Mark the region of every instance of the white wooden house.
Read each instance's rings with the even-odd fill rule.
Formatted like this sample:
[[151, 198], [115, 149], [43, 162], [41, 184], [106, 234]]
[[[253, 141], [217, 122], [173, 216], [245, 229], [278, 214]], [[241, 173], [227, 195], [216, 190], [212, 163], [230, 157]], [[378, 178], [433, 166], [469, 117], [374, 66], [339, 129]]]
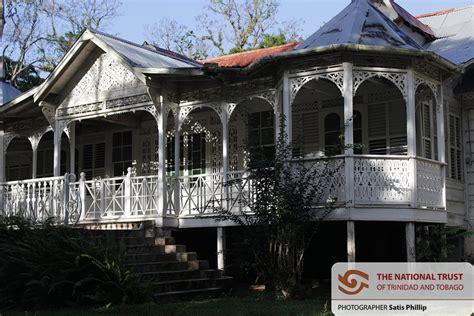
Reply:
[[[216, 206], [241, 210], [253, 184], [245, 178], [248, 156], [253, 148], [262, 148], [265, 155], [272, 156], [282, 113], [287, 119], [286, 134], [298, 147], [297, 154], [312, 162], [327, 158], [327, 153], [342, 167], [333, 178], [338, 207], [327, 220], [347, 222], [347, 260], [356, 259], [354, 223], [363, 221], [404, 223], [408, 261], [415, 261], [415, 224], [441, 224], [469, 226], [474, 223], [472, 147], [474, 134], [472, 61], [474, 57], [474, 6], [415, 18], [391, 0], [379, 1], [353, 0], [346, 8], [303, 42], [225, 56], [198, 62], [148, 44], [139, 45], [93, 30], [86, 30], [42, 85], [10, 100], [5, 98], [0, 109], [0, 154], [1, 210], [40, 220], [50, 216], [80, 224], [130, 222], [153, 220], [158, 227], [218, 227], [219, 237], [230, 223], [216, 221], [213, 212]], [[244, 180], [230, 187], [223, 184], [230, 178]], [[363, 144], [362, 149], [339, 145], [341, 133], [345, 145]]]

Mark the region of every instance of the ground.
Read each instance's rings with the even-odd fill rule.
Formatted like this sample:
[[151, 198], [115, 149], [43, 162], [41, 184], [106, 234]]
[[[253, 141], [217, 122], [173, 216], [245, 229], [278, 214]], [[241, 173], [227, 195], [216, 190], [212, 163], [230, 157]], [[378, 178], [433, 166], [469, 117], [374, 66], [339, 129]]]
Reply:
[[324, 311], [330, 309], [329, 302], [326, 310], [325, 303], [327, 302], [318, 300], [296, 300], [288, 301], [264, 299], [253, 297], [251, 298], [227, 298], [197, 302], [135, 305], [127, 305], [111, 307], [93, 308], [72, 308], [56, 310], [31, 312], [10, 312], [0, 313], [1, 316], [15, 315], [22, 316], [61, 316], [65, 315], [72, 316], [105, 315], [112, 315], [116, 316], [127, 315], [143, 316], [152, 315], [191, 315], [195, 316], [202, 315], [210, 316], [215, 315], [223, 315], [227, 316], [236, 315], [295, 315], [328, 316], [333, 314]]

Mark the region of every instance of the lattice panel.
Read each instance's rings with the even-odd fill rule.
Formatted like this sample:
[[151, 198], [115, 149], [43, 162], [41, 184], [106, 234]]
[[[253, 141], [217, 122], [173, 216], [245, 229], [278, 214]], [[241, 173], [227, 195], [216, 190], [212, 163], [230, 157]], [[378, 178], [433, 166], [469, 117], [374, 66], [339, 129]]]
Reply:
[[442, 201], [443, 193], [443, 183], [442, 170], [441, 165], [431, 162], [423, 160], [417, 160], [417, 183], [418, 205], [422, 207], [428, 207], [443, 208], [443, 199]]
[[114, 57], [108, 54], [103, 54], [97, 59], [88, 71], [79, 81], [69, 94], [68, 99], [90, 97], [92, 97], [102, 93], [114, 90], [120, 90], [124, 88], [137, 85], [141, 83], [135, 75]]
[[409, 169], [409, 164], [407, 159], [370, 159], [356, 158], [354, 161], [354, 194], [356, 202], [367, 204], [375, 204], [391, 202], [394, 203], [408, 204], [410, 202]]

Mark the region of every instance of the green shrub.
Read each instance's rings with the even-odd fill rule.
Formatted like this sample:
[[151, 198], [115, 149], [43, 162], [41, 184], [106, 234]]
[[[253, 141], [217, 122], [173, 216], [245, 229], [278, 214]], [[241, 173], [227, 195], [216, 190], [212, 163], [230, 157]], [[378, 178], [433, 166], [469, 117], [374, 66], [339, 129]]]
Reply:
[[54, 226], [49, 221], [39, 227], [27, 221], [16, 217], [0, 217], [0, 307], [30, 310], [61, 306], [130, 303], [137, 303], [145, 300], [147, 296], [144, 290], [124, 267], [122, 261], [124, 253], [116, 242], [112, 244], [94, 236], [90, 231], [62, 226]]

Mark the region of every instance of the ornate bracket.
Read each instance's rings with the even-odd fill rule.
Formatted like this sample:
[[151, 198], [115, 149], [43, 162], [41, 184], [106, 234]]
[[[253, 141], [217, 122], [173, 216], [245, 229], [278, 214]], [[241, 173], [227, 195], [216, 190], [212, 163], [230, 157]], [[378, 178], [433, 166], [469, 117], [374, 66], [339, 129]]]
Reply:
[[56, 106], [53, 105], [44, 101], [40, 101], [39, 105], [40, 105], [42, 109], [41, 109], [43, 114], [51, 126], [54, 126], [56, 118]]
[[4, 155], [6, 152], [8, 147], [12, 140], [16, 138], [22, 136], [16, 133], [5, 133], [3, 139], [3, 145]]
[[403, 96], [406, 100], [408, 94], [407, 79], [407, 73], [393, 73], [381, 72], [359, 71], [353, 71], [353, 95], [355, 95], [358, 89], [362, 83], [371, 78], [376, 77], [380, 78], [384, 78], [390, 81], [395, 84], [395, 86], [399, 89]]
[[290, 81], [290, 104], [292, 104], [297, 94], [301, 88], [303, 86], [307, 83], [313, 80], [317, 80], [324, 79], [328, 80], [334, 83], [338, 88], [342, 95], [343, 91], [343, 87], [344, 75], [343, 71], [338, 71], [336, 72], [324, 73], [305, 76], [301, 77], [291, 78]]
[[440, 112], [442, 104], [441, 103], [438, 86], [436, 83], [430, 81], [423, 78], [417, 77], [415, 77], [415, 93], [420, 85], [425, 85], [431, 90], [433, 94], [435, 99], [437, 112]]
[[52, 131], [52, 129], [49, 125], [48, 127], [43, 128], [35, 131], [32, 135], [28, 136], [28, 138], [31, 144], [33, 151], [37, 150], [39, 144], [42, 138], [47, 132]]

